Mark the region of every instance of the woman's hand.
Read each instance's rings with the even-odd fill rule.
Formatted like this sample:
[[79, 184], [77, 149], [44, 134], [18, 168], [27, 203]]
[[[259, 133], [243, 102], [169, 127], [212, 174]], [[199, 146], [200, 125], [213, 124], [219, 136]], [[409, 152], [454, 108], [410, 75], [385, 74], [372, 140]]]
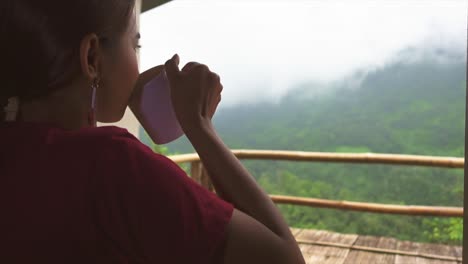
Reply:
[[177, 54], [165, 63], [165, 68], [171, 89], [171, 95], [173, 107], [182, 129], [186, 132], [185, 130], [202, 124], [203, 122], [210, 121], [214, 114], [221, 99], [221, 92], [223, 87], [220, 81], [220, 77], [215, 73], [210, 71], [207, 66], [196, 62], [188, 62], [180, 71], [178, 67], [179, 59]]

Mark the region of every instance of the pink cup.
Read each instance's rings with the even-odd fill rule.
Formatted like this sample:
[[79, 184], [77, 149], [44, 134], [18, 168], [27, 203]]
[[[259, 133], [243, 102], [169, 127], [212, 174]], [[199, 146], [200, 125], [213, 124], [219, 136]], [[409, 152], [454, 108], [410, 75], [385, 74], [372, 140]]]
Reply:
[[157, 144], [165, 144], [175, 140], [182, 136], [184, 133], [178, 121], [173, 108], [171, 98], [170, 88], [167, 76], [164, 68], [158, 75], [145, 84], [141, 91], [134, 95], [133, 96], [132, 101], [129, 105], [131, 109], [151, 139]]

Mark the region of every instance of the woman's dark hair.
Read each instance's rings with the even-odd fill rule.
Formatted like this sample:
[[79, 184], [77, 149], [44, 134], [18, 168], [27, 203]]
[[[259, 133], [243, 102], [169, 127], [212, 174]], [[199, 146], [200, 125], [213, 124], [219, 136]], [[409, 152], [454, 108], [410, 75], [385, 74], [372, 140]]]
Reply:
[[[127, 29], [135, 2], [135, 0], [2, 0], [0, 4], [0, 34], [2, 38], [0, 42], [0, 106], [4, 106], [8, 98], [18, 96], [22, 102], [49, 95], [60, 87], [73, 81], [78, 75], [81, 70], [79, 61], [80, 43], [84, 36], [90, 33], [96, 33], [100, 38], [104, 47], [112, 44], [114, 39], [118, 37]], [[0, 116], [3, 111], [0, 108]]]

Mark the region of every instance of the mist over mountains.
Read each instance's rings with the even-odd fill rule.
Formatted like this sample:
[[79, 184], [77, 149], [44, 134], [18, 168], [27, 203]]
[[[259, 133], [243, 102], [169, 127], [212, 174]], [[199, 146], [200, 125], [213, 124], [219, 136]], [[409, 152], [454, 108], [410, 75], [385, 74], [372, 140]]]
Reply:
[[[215, 116], [214, 125], [225, 143], [232, 149], [262, 149], [337, 152], [365, 152], [409, 154], [464, 157], [464, 122], [466, 90], [466, 53], [450, 50], [434, 50], [422, 51], [409, 48], [401, 51], [391, 62], [371, 70], [359, 70], [341, 80], [325, 84], [314, 81], [306, 82], [291, 90], [277, 102], [266, 101], [252, 104], [241, 104], [221, 109]], [[380, 165], [313, 163], [252, 160], [242, 162], [261, 186], [270, 194], [277, 194], [328, 199], [409, 205], [463, 206], [463, 170]], [[394, 237], [414, 241], [461, 244], [462, 238], [462, 219], [452, 218], [415, 217], [342, 211], [286, 205], [278, 205], [289, 225], [294, 227], [330, 230], [338, 232]], [[187, 139], [184, 137], [167, 145], [169, 154], [194, 152]]]
[[190, 61], [203, 62], [220, 75], [224, 86], [223, 99], [220, 110], [248, 103], [272, 102], [277, 103], [289, 92], [298, 86], [313, 81], [323, 86], [339, 81], [357, 71], [372, 72], [387, 65], [403, 50], [409, 47], [420, 53], [431, 50], [458, 51], [466, 53], [467, 2], [463, 0], [446, 1], [442, 0], [417, 0], [333, 1], [298, 1], [279, 0], [275, 1], [196, 1], [175, 1], [142, 15], [143, 48], [142, 53], [142, 68], [147, 69], [177, 53], [181, 56], [181, 66]]
[[[424, 144], [434, 152], [421, 154], [443, 154], [458, 149], [457, 155], [462, 155], [465, 91], [466, 54], [459, 49], [422, 49], [408, 48], [398, 53], [389, 63], [371, 71], [359, 70], [341, 80], [329, 83], [308, 82], [302, 84], [291, 90], [277, 102], [265, 102], [244, 104], [220, 109], [214, 119], [215, 126], [220, 134], [232, 148], [289, 149], [317, 151], [333, 151], [343, 145], [350, 147], [363, 148], [373, 152], [410, 153], [418, 153], [399, 138], [396, 134], [405, 135], [405, 141], [411, 140], [411, 145]], [[185, 138], [170, 144], [169, 148], [180, 152], [193, 151]], [[386, 139], [383, 144], [375, 144], [379, 136]], [[444, 137], [450, 137], [452, 144], [447, 145]], [[419, 133], [407, 131], [411, 128], [419, 129]], [[360, 137], [364, 131], [372, 136]], [[431, 134], [430, 138], [421, 137], [421, 133], [427, 135]]]

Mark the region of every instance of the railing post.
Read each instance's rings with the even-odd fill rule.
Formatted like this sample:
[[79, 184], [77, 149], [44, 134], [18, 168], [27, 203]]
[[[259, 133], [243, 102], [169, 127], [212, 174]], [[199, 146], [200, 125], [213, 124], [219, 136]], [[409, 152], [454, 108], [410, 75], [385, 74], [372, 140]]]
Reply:
[[214, 192], [214, 187], [208, 174], [208, 173], [201, 162], [199, 161], [195, 161], [191, 162], [191, 170], [190, 168], [191, 174], [191, 178], [204, 187], [210, 191]]
[[[468, 162], [466, 162], [464, 164], [464, 188], [463, 186], [464, 194], [464, 202], [463, 207], [464, 205], [463, 229], [463, 240], [462, 255], [463, 259], [462, 264], [468, 264], [468, 208], [466, 211], [465, 208], [468, 204]], [[466, 97], [465, 100], [465, 130], [464, 155], [465, 161], [468, 161], [468, 103], [467, 105], [468, 99], [468, 60], [466, 63], [467, 69], [466, 67], [465, 84], [466, 85], [465, 90]], [[467, 50], [468, 52], [468, 45]], [[467, 31], [468, 33], [468, 28]]]
[[205, 169], [203, 165], [201, 165], [202, 169], [201, 180], [201, 185], [208, 189], [209, 191], [213, 192], [215, 191], [210, 177], [207, 170]]
[[190, 170], [191, 178], [198, 183], [201, 184], [201, 176], [202, 172], [201, 163], [200, 161], [193, 161], [192, 163], [191, 161], [191, 166]]

